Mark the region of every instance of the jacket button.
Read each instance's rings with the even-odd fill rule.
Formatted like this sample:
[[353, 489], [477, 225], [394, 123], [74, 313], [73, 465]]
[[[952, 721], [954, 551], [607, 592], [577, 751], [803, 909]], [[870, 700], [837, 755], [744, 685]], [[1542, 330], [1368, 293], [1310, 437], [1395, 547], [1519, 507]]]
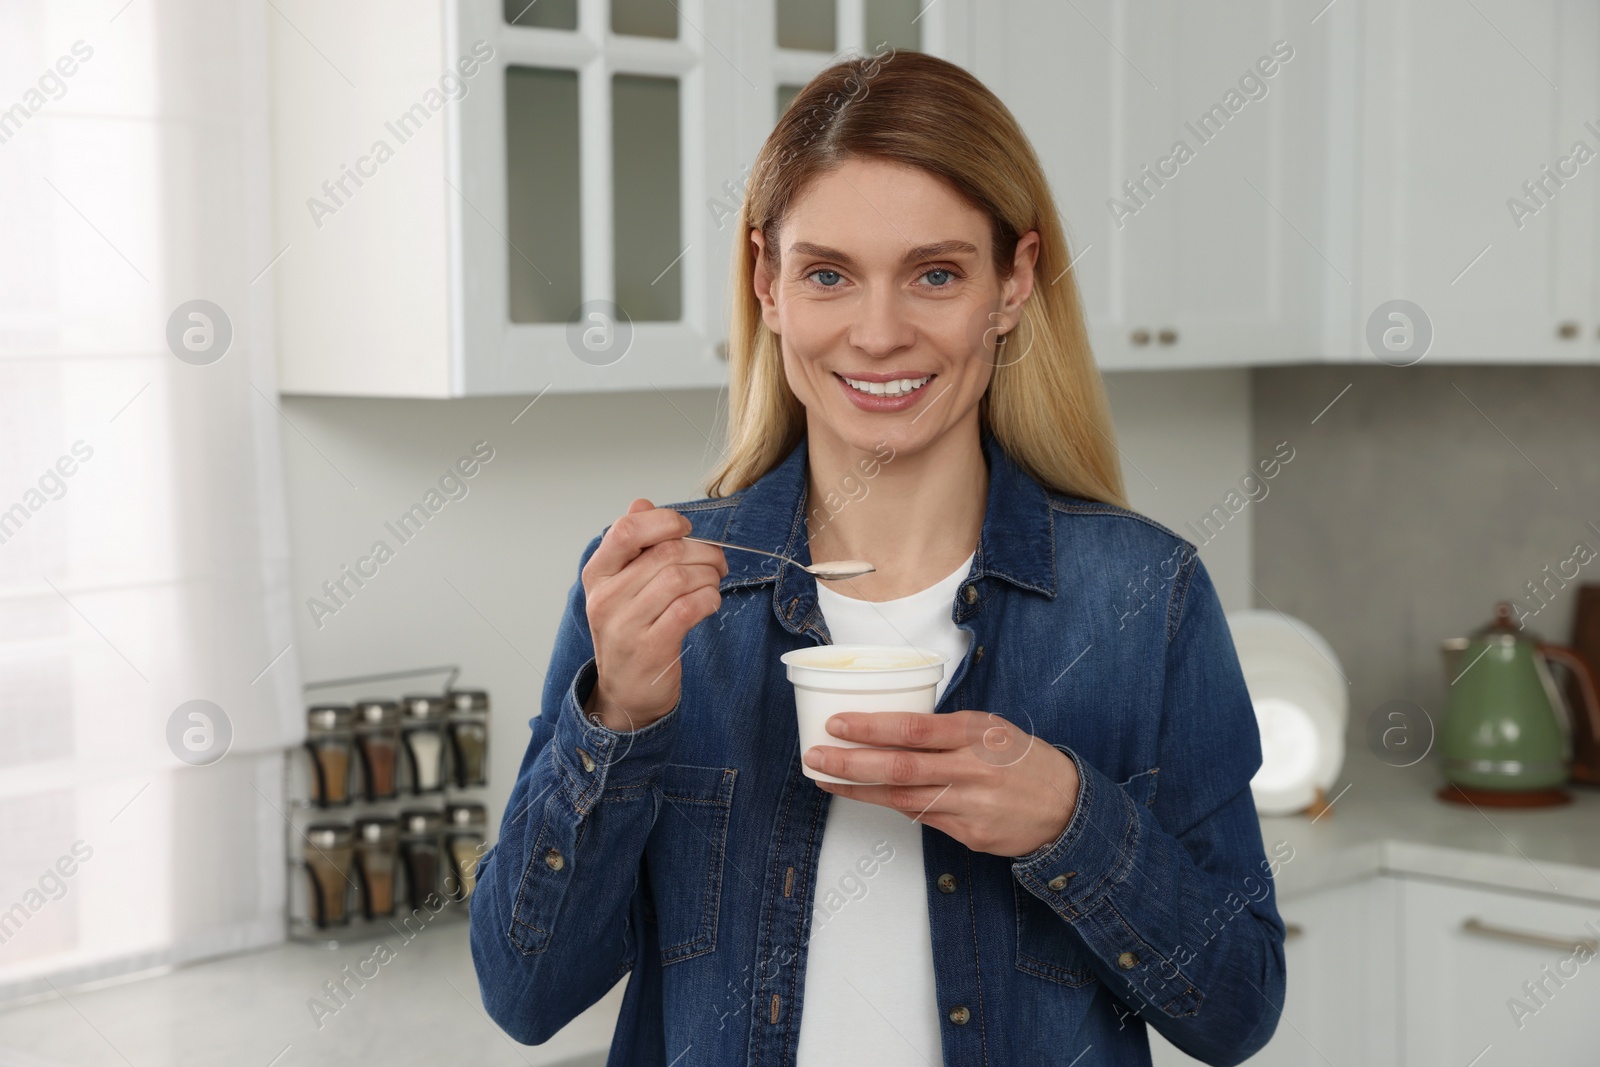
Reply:
[[580, 758], [585, 771], [591, 773], [595, 770], [596, 762], [590, 753], [580, 747], [575, 749]]
[[958, 1005], [949, 1012], [948, 1016], [951, 1021], [958, 1025], [964, 1025], [970, 1020], [970, 1012], [968, 1008], [964, 1006]]
[[1138, 956], [1132, 952], [1123, 952], [1118, 956], [1117, 961], [1119, 968], [1126, 970], [1130, 970], [1137, 966], [1139, 962]]
[[1065, 872], [1054, 877], [1047, 883], [1049, 888], [1056, 891], [1064, 889], [1070, 880], [1074, 877], [1076, 872]]
[[938, 876], [936, 885], [940, 891], [947, 894], [952, 893], [956, 890], [956, 880], [952, 874], [944, 873]]
[[980, 662], [984, 655], [984, 646], [979, 644], [974, 651], [973, 663]]
[[967, 604], [973, 604], [978, 598], [978, 592], [974, 586], [970, 585], [965, 588], [963, 593], [963, 597]]
[[553, 870], [561, 870], [564, 865], [564, 859], [558, 850], [552, 848], [545, 854], [545, 863]]

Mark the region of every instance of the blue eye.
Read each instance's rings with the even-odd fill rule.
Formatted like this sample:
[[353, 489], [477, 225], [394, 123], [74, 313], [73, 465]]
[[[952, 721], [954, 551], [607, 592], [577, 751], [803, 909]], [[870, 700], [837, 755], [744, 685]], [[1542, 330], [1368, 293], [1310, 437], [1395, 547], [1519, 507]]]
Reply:
[[[836, 280], [842, 278], [838, 271], [823, 268], [811, 273], [813, 277], [821, 275], [830, 275]], [[825, 283], [820, 283], [825, 287], [837, 287], [832, 283]]]
[[[931, 275], [939, 274], [946, 275], [952, 282], [955, 277], [954, 271], [944, 268], [934, 268], [924, 273], [924, 277]], [[947, 283], [935, 285], [935, 287], [946, 287]]]

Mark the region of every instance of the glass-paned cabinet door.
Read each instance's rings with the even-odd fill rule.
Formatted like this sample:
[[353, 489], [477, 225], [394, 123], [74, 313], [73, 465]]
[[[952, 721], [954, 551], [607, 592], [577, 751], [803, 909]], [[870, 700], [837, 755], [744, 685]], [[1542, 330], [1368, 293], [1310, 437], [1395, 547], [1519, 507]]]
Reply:
[[633, 321], [675, 321], [681, 318], [683, 273], [678, 267], [684, 254], [682, 242], [680, 140], [680, 82], [672, 78], [618, 74], [612, 79], [613, 241], [614, 288], [617, 304], [626, 309]]
[[503, 0], [503, 17], [506, 23], [525, 28], [539, 27], [562, 30], [577, 30], [578, 21], [578, 0]]
[[809, 51], [832, 52], [837, 48], [837, 5], [834, 0], [777, 0], [775, 7], [776, 34], [776, 47]]
[[610, 0], [611, 29], [614, 34], [666, 38], [678, 38], [679, 8], [670, 0]]
[[[513, 323], [564, 322], [581, 302], [582, 242], [580, 228], [582, 193], [579, 162], [578, 78], [576, 71], [527, 66], [509, 66], [505, 69], [507, 245], [509, 317]], [[561, 269], [543, 269], [524, 249], [536, 251], [548, 268], [561, 264]]]
[[875, 51], [885, 44], [892, 48], [908, 50], [922, 50], [921, 24], [926, 14], [920, 0], [865, 0], [865, 27], [864, 38], [868, 51]]
[[726, 336], [725, 297], [731, 229], [706, 203], [740, 175], [733, 116], [736, 97], [752, 88], [738, 68], [740, 32], [734, 0], [496, 0], [460, 0], [462, 41], [485, 40], [493, 50], [488, 73], [498, 91], [483, 93], [476, 108], [462, 107], [458, 192], [451, 209], [461, 234], [462, 391], [470, 393], [635, 390], [724, 384], [726, 366], [717, 350]]

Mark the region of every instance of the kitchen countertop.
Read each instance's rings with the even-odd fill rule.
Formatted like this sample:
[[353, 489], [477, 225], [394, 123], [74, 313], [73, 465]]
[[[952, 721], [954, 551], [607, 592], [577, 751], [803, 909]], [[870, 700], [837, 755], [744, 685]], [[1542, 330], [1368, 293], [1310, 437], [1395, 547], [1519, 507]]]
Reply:
[[291, 1067], [345, 1067], [353, 1063], [412, 1065], [471, 1064], [487, 1067], [602, 1067], [605, 1058], [592, 1055], [608, 1047], [625, 986], [625, 980], [547, 1043], [534, 1047], [515, 1044], [483, 1012], [470, 954], [467, 923], [453, 921], [415, 932], [409, 942], [399, 933], [386, 938], [394, 954], [387, 963], [371, 962], [362, 970], [379, 972], [349, 996], [343, 1008], [318, 1020], [306, 1004], [314, 995], [333, 1005], [321, 985], [374, 954], [376, 937], [333, 949], [296, 943], [175, 968], [156, 976], [66, 992], [66, 1001], [56, 997], [0, 1012], [0, 1067]]
[[[365, 1062], [403, 1064], [470, 1063], [548, 1067], [602, 1064], [626, 980], [542, 1047], [517, 1046], [490, 1021], [481, 1009], [464, 921], [421, 931], [409, 942], [390, 936], [394, 957], [336, 1013], [317, 1020], [306, 1005], [343, 966], [372, 956], [374, 940], [331, 950], [293, 943], [171, 970], [154, 977], [88, 987], [0, 1012], [0, 1067], [64, 1067], [217, 1064], [294, 1067]], [[1263, 839], [1270, 855], [1276, 842], [1287, 842], [1295, 852], [1277, 873], [1279, 897], [1288, 899], [1379, 874], [1419, 875], [1502, 889], [1600, 903], [1600, 789], [1574, 789], [1573, 805], [1528, 811], [1458, 807], [1434, 799], [1442, 780], [1432, 759], [1408, 768], [1392, 768], [1362, 748], [1351, 752], [1333, 792], [1333, 807], [1315, 820], [1305, 816], [1263, 818]]]
[[1600, 904], [1600, 787], [1569, 786], [1574, 803], [1559, 807], [1526, 810], [1486, 808], [1446, 803], [1434, 794], [1445, 783], [1438, 765], [1431, 757], [1411, 767], [1392, 767], [1364, 749], [1352, 749], [1330, 794], [1334, 807], [1313, 821], [1309, 816], [1268, 817], [1261, 819], [1263, 839], [1270, 857], [1275, 842], [1286, 841], [1295, 852], [1276, 874], [1278, 895], [1286, 899], [1378, 874], [1414, 875], [1465, 882], [1489, 888], [1561, 897]]

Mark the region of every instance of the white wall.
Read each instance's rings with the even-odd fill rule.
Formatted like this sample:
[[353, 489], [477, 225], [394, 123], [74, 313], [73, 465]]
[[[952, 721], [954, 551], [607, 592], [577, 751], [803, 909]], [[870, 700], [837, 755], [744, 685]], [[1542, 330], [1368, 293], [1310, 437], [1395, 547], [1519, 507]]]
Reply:
[[[486, 688], [491, 697], [491, 823], [498, 817], [527, 741], [529, 718], [538, 712], [542, 678], [582, 547], [638, 495], [663, 503], [700, 497], [699, 479], [715, 452], [700, 431], [712, 432], [717, 393], [702, 391], [597, 396], [546, 396], [519, 417], [531, 397], [440, 401], [284, 398], [284, 413], [301, 432], [284, 435], [291, 518], [292, 583], [300, 663], [307, 682], [453, 662], [463, 667], [459, 685]], [[422, 497], [478, 441], [489, 441], [495, 456], [467, 481], [468, 495], [447, 505], [333, 616], [314, 622], [305, 602], [380, 539], [399, 545], [385, 526]], [[438, 683], [424, 678], [416, 692]]]
[[[717, 452], [719, 392], [691, 390], [596, 396], [547, 395], [523, 414], [528, 398], [433, 401], [285, 397], [282, 408], [296, 430], [283, 434], [290, 505], [297, 652], [307, 681], [454, 662], [464, 667], [460, 684], [488, 688], [492, 703], [491, 819], [503, 806], [527, 739], [527, 719], [536, 713], [557, 623], [584, 544], [640, 495], [661, 503], [697, 498]], [[1174, 528], [1214, 504], [1250, 465], [1248, 371], [1116, 375], [1110, 386], [1133, 505]], [[468, 483], [468, 494], [446, 506], [336, 613], [315, 623], [305, 601], [380, 538], [399, 544], [383, 524], [409, 508], [479, 439], [491, 443], [495, 456]], [[1228, 608], [1248, 605], [1249, 528], [1234, 523], [1202, 553]]]

